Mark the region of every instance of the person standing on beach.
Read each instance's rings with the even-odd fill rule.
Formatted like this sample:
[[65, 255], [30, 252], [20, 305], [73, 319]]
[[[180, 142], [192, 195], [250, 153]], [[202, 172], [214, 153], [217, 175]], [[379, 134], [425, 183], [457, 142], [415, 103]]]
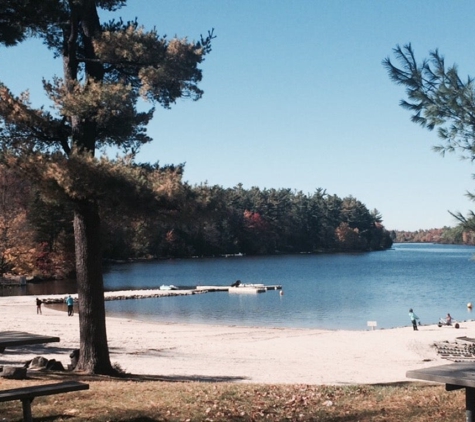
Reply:
[[68, 316], [73, 316], [73, 309], [74, 301], [70, 294], [66, 299], [66, 302], [68, 310]]
[[410, 309], [409, 310], [409, 316], [411, 320], [413, 326], [413, 330], [418, 330], [417, 323], [417, 322], [419, 319], [419, 317], [414, 313], [412, 308]]
[[38, 298], [36, 298], [37, 314], [42, 314], [42, 308], [41, 310], [42, 301]]

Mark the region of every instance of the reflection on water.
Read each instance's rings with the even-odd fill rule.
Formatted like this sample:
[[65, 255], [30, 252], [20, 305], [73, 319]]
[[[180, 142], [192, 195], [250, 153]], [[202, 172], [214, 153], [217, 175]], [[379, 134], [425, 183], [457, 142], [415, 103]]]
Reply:
[[[472, 315], [465, 304], [475, 301], [473, 278], [475, 263], [472, 259], [475, 248], [464, 246], [408, 244], [395, 244], [391, 251], [357, 254], [305, 255], [178, 260], [114, 265], [108, 268], [104, 276], [106, 290], [157, 288], [163, 284], [172, 284], [180, 287], [202, 285], [229, 285], [237, 279], [250, 283], [281, 284], [285, 295], [280, 296], [278, 290], [252, 295], [220, 293], [212, 293], [187, 296], [105, 302], [108, 315], [119, 315], [154, 321], [288, 327], [343, 329], [367, 329], [367, 321], [377, 321], [378, 329], [409, 325], [408, 309], [412, 307], [424, 323], [435, 323], [449, 312], [458, 320], [472, 319]], [[28, 285], [28, 292], [19, 294], [75, 293], [70, 283], [50, 285], [51, 291], [40, 293], [37, 286]]]
[[0, 287], [0, 296], [10, 296], [33, 295], [62, 294], [73, 294], [77, 293], [76, 281], [71, 279], [67, 279], [63, 280], [52, 280], [45, 282], [40, 282], [28, 283], [24, 286], [10, 286]]

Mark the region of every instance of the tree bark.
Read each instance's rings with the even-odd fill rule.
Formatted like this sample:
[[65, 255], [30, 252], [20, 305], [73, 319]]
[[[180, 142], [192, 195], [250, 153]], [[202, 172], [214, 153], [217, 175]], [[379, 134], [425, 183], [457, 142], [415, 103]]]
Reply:
[[104, 289], [102, 273], [101, 227], [97, 204], [91, 201], [84, 200], [76, 203], [74, 218], [74, 225], [76, 256], [80, 339], [80, 355], [76, 369], [89, 373], [112, 374], [116, 373], [110, 362], [106, 331], [106, 326], [104, 296]]
[[[94, 200], [85, 199], [75, 202], [74, 217], [74, 228], [80, 335], [80, 355], [76, 369], [87, 373], [104, 374], [116, 374], [110, 362], [106, 331], [103, 278], [102, 273], [101, 228], [98, 206]], [[63, 65], [66, 85], [71, 92], [78, 79], [78, 70], [77, 45], [80, 37], [84, 46], [87, 58], [91, 59], [95, 57], [92, 40], [95, 31], [100, 29], [95, 0], [70, 1], [71, 14], [69, 25], [64, 28], [63, 53]], [[78, 116], [71, 116], [72, 145], [75, 150], [88, 153], [94, 157], [96, 137], [96, 126], [93, 120], [83, 119]], [[86, 77], [101, 80], [103, 76], [103, 70], [101, 65], [86, 65]], [[72, 149], [66, 148], [64, 152], [69, 156]]]

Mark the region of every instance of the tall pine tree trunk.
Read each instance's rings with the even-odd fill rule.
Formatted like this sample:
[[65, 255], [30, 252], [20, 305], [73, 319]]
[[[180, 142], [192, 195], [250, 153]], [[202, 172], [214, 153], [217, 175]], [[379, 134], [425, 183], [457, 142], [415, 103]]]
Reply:
[[[106, 331], [104, 292], [102, 273], [102, 260], [100, 218], [97, 203], [92, 199], [75, 200], [74, 227], [80, 334], [80, 353], [77, 369], [90, 373], [103, 374], [115, 374], [110, 362]], [[81, 41], [83, 48], [83, 52], [89, 60], [85, 66], [87, 79], [102, 80], [103, 74], [102, 66], [94, 63], [95, 57], [92, 40], [95, 31], [101, 30], [94, 0], [78, 0], [70, 3], [71, 11], [69, 27], [65, 27], [63, 49], [63, 67], [66, 86], [71, 93], [78, 80], [78, 70], [79, 62], [77, 56], [78, 47], [77, 43]], [[71, 150], [89, 154], [94, 157], [96, 137], [96, 126], [93, 121], [75, 116], [71, 116], [70, 120], [72, 133], [72, 149], [65, 148], [65, 153], [70, 156]]]
[[97, 204], [91, 201], [83, 200], [76, 204], [74, 216], [74, 227], [76, 259], [80, 336], [80, 354], [78, 364], [76, 369], [90, 373], [111, 374], [115, 373], [110, 362], [107, 340], [104, 297], [104, 290], [102, 272], [101, 227]]

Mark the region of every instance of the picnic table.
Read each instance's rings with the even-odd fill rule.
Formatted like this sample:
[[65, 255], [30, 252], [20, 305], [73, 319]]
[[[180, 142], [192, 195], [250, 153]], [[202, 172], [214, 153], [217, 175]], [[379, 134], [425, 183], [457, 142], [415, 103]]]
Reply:
[[40, 344], [54, 342], [59, 342], [61, 338], [53, 336], [47, 336], [17, 331], [2, 331], [0, 334], [0, 353], [3, 353], [6, 347], [19, 346], [25, 345]]
[[22, 402], [23, 414], [23, 418], [24, 422], [33, 422], [31, 407], [32, 401], [37, 397], [64, 393], [89, 389], [89, 384], [75, 381], [69, 381], [52, 384], [30, 386], [6, 390], [0, 390], [0, 402], [19, 400]]
[[465, 388], [466, 404], [466, 422], [475, 422], [475, 365], [472, 363], [452, 363], [454, 364], [444, 365], [426, 368], [408, 371], [405, 375], [410, 378], [441, 383], [445, 383], [446, 387], [446, 391], [451, 391]]
[[[23, 420], [26, 422], [33, 422], [31, 408], [31, 404], [35, 397], [71, 392], [88, 389], [90, 385], [75, 381], [69, 381], [52, 384], [28, 386], [20, 388], [4, 390], [0, 390], [0, 402], [19, 400], [22, 402], [23, 414]], [[34, 334], [26, 332], [14, 331], [4, 331], [0, 333], [0, 353], [3, 353], [6, 347], [40, 344], [52, 342], [59, 342], [61, 338], [54, 336], [49, 336]]]

